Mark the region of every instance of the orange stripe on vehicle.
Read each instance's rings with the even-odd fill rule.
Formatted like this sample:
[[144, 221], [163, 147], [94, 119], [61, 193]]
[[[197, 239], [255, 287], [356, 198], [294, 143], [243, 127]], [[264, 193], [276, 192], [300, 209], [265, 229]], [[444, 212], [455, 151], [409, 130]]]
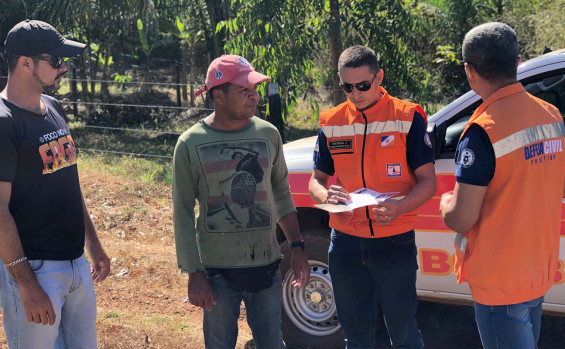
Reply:
[[419, 208], [418, 209], [418, 214], [421, 215], [438, 215], [440, 214], [439, 209], [440, 198], [438, 198], [434, 197], [426, 202], [426, 203]]
[[455, 185], [456, 179], [455, 175], [451, 173], [449, 174], [436, 174], [437, 190], [436, 195], [441, 197], [442, 194], [449, 191], [452, 191]]
[[308, 183], [311, 176], [311, 173], [293, 173], [288, 175], [288, 181], [290, 188], [290, 189], [293, 194], [298, 193], [308, 193]]
[[441, 217], [437, 216], [432, 217], [426, 216], [418, 216], [418, 217], [415, 223], [415, 229], [421, 231], [447, 232], [454, 232], [450, 228], [445, 225]]
[[[415, 223], [416, 230], [424, 232], [438, 232], [453, 233], [453, 231], [444, 224], [439, 211], [439, 204], [443, 193], [453, 190], [457, 178], [451, 173], [436, 173], [437, 187], [437, 191], [435, 196], [429, 200], [422, 206], [418, 210], [419, 216]], [[289, 173], [288, 180], [291, 190], [293, 199], [296, 207], [313, 207], [316, 203], [311, 198], [308, 191], [308, 183], [311, 176], [311, 172], [302, 172], [298, 173]], [[565, 236], [565, 205], [562, 205], [561, 236]], [[332, 178], [332, 185], [336, 179]]]
[[314, 204], [317, 204], [311, 199], [310, 195], [296, 195], [293, 193], [292, 195], [294, 203], [296, 207], [313, 207]]

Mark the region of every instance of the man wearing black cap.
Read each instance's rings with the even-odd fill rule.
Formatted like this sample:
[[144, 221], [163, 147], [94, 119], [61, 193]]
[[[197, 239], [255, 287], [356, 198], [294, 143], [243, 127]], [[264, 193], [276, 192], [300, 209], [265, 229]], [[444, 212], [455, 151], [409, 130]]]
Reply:
[[[76, 163], [76, 147], [67, 125], [64, 110], [56, 100], [42, 92], [59, 89], [62, 77], [68, 70], [62, 57], [72, 57], [81, 53], [86, 45], [63, 38], [51, 25], [40, 21], [26, 20], [15, 25], [8, 34], [4, 45], [9, 68], [8, 83], [0, 95], [0, 193], [0, 273], [0, 303], [3, 309], [3, 323], [10, 348], [96, 348], [96, 304], [93, 281], [100, 282], [109, 275], [110, 262], [101, 245], [82, 197]], [[84, 255], [85, 244], [92, 264], [91, 268]]]

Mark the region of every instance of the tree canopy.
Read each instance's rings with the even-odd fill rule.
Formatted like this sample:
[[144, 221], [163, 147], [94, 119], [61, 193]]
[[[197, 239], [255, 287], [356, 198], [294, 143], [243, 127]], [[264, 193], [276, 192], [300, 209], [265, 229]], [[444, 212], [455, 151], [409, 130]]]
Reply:
[[[330, 102], [337, 103], [344, 97], [337, 89], [336, 60], [342, 49], [356, 44], [367, 45], [378, 53], [385, 76], [384, 86], [394, 95], [415, 100], [424, 105], [444, 102], [467, 88], [462, 70], [459, 65], [461, 41], [466, 31], [478, 24], [489, 21], [502, 21], [511, 25], [518, 33], [522, 58], [527, 59], [540, 54], [546, 45], [555, 49], [565, 47], [565, 26], [560, 16], [565, 0], [297, 0], [5, 0], [0, 3], [0, 35], [3, 39], [13, 25], [26, 18], [40, 19], [51, 23], [65, 35], [87, 43], [88, 48], [80, 64], [82, 76], [94, 80], [98, 76], [103, 80], [121, 75], [112, 66], [121, 57], [131, 57], [146, 69], [145, 81], [151, 80], [152, 65], [155, 59], [167, 59], [182, 65], [182, 81], [188, 85], [202, 83], [209, 62], [219, 55], [229, 53], [243, 55], [260, 71], [268, 75], [280, 86], [284, 113], [288, 112], [299, 99], [325, 94]], [[183, 94], [186, 101], [188, 94], [185, 86]], [[108, 93], [107, 87], [100, 92]]]

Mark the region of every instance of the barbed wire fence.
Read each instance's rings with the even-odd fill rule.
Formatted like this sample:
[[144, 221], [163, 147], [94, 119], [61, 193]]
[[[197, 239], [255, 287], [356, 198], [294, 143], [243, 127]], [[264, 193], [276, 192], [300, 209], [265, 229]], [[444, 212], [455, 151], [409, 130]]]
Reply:
[[[78, 97], [78, 93], [73, 96], [71, 92], [63, 98], [59, 98], [59, 102], [69, 111], [74, 115], [75, 119], [79, 123], [71, 123], [71, 131], [86, 131], [85, 139], [90, 134], [104, 135], [108, 132], [125, 134], [130, 133], [138, 134], [137, 138], [142, 142], [156, 136], [166, 136], [176, 138], [182, 134], [175, 130], [170, 130], [153, 128], [149, 129], [145, 128], [125, 127], [118, 125], [112, 125], [112, 120], [106, 120], [111, 125], [96, 125], [85, 123], [81, 120], [80, 113], [77, 107], [92, 108], [98, 108], [103, 111], [109, 107], [124, 109], [126, 108], [139, 109], [150, 109], [174, 113], [182, 112], [198, 114], [199, 113], [210, 113], [214, 109], [204, 106], [183, 106], [180, 101], [179, 92], [179, 87], [187, 85], [185, 84], [168, 81], [163, 82], [155, 81], [123, 81], [96, 79], [65, 78], [69, 84], [79, 84], [83, 82], [100, 84], [102, 83], [123, 85], [142, 88], [143, 86], [164, 88], [169, 87], [176, 88], [177, 100], [177, 105], [157, 104], [125, 103], [118, 103], [100, 100], [96, 101], [86, 101], [82, 100]], [[166, 155], [144, 152], [128, 151], [128, 149], [113, 150], [109, 149], [102, 149], [104, 146], [90, 146], [80, 147], [81, 137], [85, 132], [80, 132], [77, 138], [78, 144], [78, 150], [97, 154], [108, 154], [141, 158], [172, 159], [172, 155]], [[195, 81], [188, 84], [198, 86], [205, 83]], [[7, 76], [0, 76], [0, 79], [7, 80]], [[206, 101], [203, 99], [201, 104], [206, 105]], [[162, 100], [170, 104], [171, 100]], [[127, 95], [127, 91], [122, 94]], [[86, 113], [83, 109], [81, 112]]]
[[[211, 108], [194, 106], [193, 107], [185, 106], [158, 104], [118, 103], [103, 101], [87, 101], [63, 99], [59, 101], [64, 106], [75, 108], [79, 106], [105, 109], [109, 107], [119, 108], [154, 109], [167, 112], [192, 112], [209, 113], [213, 111]], [[140, 138], [140, 142], [156, 136], [167, 136], [177, 138], [182, 133], [174, 130], [166, 130], [154, 128], [149, 129], [128, 127], [100, 125], [81, 124], [73, 128], [87, 129], [89, 133], [106, 134], [106, 132], [120, 132], [124, 134], [131, 133], [139, 134], [136, 138]], [[126, 149], [118, 150], [101, 149], [101, 147], [82, 147], [78, 146], [79, 151], [89, 152], [95, 154], [108, 154], [140, 158], [172, 159], [172, 155], [164, 155], [151, 153], [127, 151]], [[86, 83], [102, 83], [127, 84], [133, 86], [140, 87], [144, 85], [164, 87], [177, 87], [182, 85], [174, 82], [160, 82], [128, 81], [124, 82], [111, 80], [92, 80], [86, 79]], [[70, 81], [81, 82], [85, 79], [69, 79]], [[177, 99], [180, 100], [178, 97], [178, 88], [177, 91]]]
[[[178, 68], [174, 77], [163, 75], [166, 81], [134, 81], [119, 79], [112, 80], [104, 79], [82, 79], [77, 77], [75, 64], [72, 64], [69, 68], [71, 76], [64, 79], [65, 83], [70, 84], [70, 92], [63, 97], [57, 97], [65, 109], [72, 114], [77, 122], [71, 124], [71, 131], [77, 132], [78, 150], [98, 154], [109, 154], [139, 158], [172, 159], [172, 155], [142, 151], [132, 151], [126, 144], [120, 149], [106, 149], [106, 144], [83, 142], [93, 135], [101, 136], [110, 133], [121, 133], [122, 135], [114, 138], [120, 139], [129, 134], [136, 134], [135, 138], [141, 143], [159, 137], [164, 137], [168, 140], [177, 138], [182, 134], [176, 129], [172, 130], [153, 128], [126, 127], [112, 119], [112, 114], [100, 124], [89, 124], [87, 115], [95, 110], [101, 114], [111, 114], [110, 110], [123, 109], [149, 109], [149, 111], [140, 113], [148, 115], [156, 112], [173, 117], [182, 113], [190, 115], [202, 116], [213, 111], [210, 100], [205, 100], [203, 95], [199, 107], [193, 98], [181, 97], [181, 87], [189, 87], [191, 95], [195, 86], [199, 87], [204, 85], [204, 81], [192, 81], [185, 83], [180, 82]], [[155, 88], [169, 92], [169, 95], [176, 95], [176, 103], [170, 98], [159, 99], [164, 103], [133, 103], [112, 101], [122, 96], [129, 96], [123, 86], [131, 89], [148, 90]], [[115, 84], [122, 88], [122, 92], [108, 95], [97, 94], [93, 91], [95, 84]], [[79, 91], [78, 87], [86, 83], [92, 91]], [[0, 81], [7, 82], [7, 76], [0, 76]], [[87, 100], [78, 97], [88, 95]], [[263, 118], [265, 111], [260, 111]], [[100, 100], [92, 100], [96, 97]], [[87, 145], [81, 147], [81, 143]], [[175, 93], [170, 93], [172, 89]], [[129, 113], [125, 111], [120, 113]]]

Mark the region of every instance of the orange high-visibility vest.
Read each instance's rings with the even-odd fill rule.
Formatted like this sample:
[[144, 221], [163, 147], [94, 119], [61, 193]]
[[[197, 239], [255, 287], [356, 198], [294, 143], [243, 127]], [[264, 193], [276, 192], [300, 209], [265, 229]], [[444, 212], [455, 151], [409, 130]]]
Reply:
[[477, 124], [485, 130], [491, 141], [496, 159], [495, 174], [488, 186], [478, 220], [468, 233], [458, 234], [456, 241], [455, 272], [459, 282], [468, 281], [473, 298], [476, 302], [487, 305], [502, 305], [519, 303], [542, 297], [553, 284], [558, 264], [563, 185], [565, 176], [564, 135], [563, 119], [555, 107], [527, 93], [519, 82], [498, 90], [484, 101], [471, 118], [469, 124]]
[[[383, 193], [398, 192], [402, 195], [407, 195], [416, 183], [413, 171], [408, 167], [406, 156], [406, 138], [417, 110], [426, 121], [428, 117], [419, 105], [389, 96], [385, 89], [379, 87], [382, 96], [377, 104], [360, 113], [350, 100], [320, 114], [320, 125], [327, 139], [328, 148], [333, 159], [337, 184], [344, 187], [349, 193], [361, 188], [367, 188]], [[374, 206], [357, 208], [351, 213], [330, 213], [330, 226], [344, 233], [365, 238], [390, 236], [400, 234], [413, 229], [417, 211], [409, 212], [396, 218], [390, 225], [383, 226], [374, 221], [372, 210]]]

